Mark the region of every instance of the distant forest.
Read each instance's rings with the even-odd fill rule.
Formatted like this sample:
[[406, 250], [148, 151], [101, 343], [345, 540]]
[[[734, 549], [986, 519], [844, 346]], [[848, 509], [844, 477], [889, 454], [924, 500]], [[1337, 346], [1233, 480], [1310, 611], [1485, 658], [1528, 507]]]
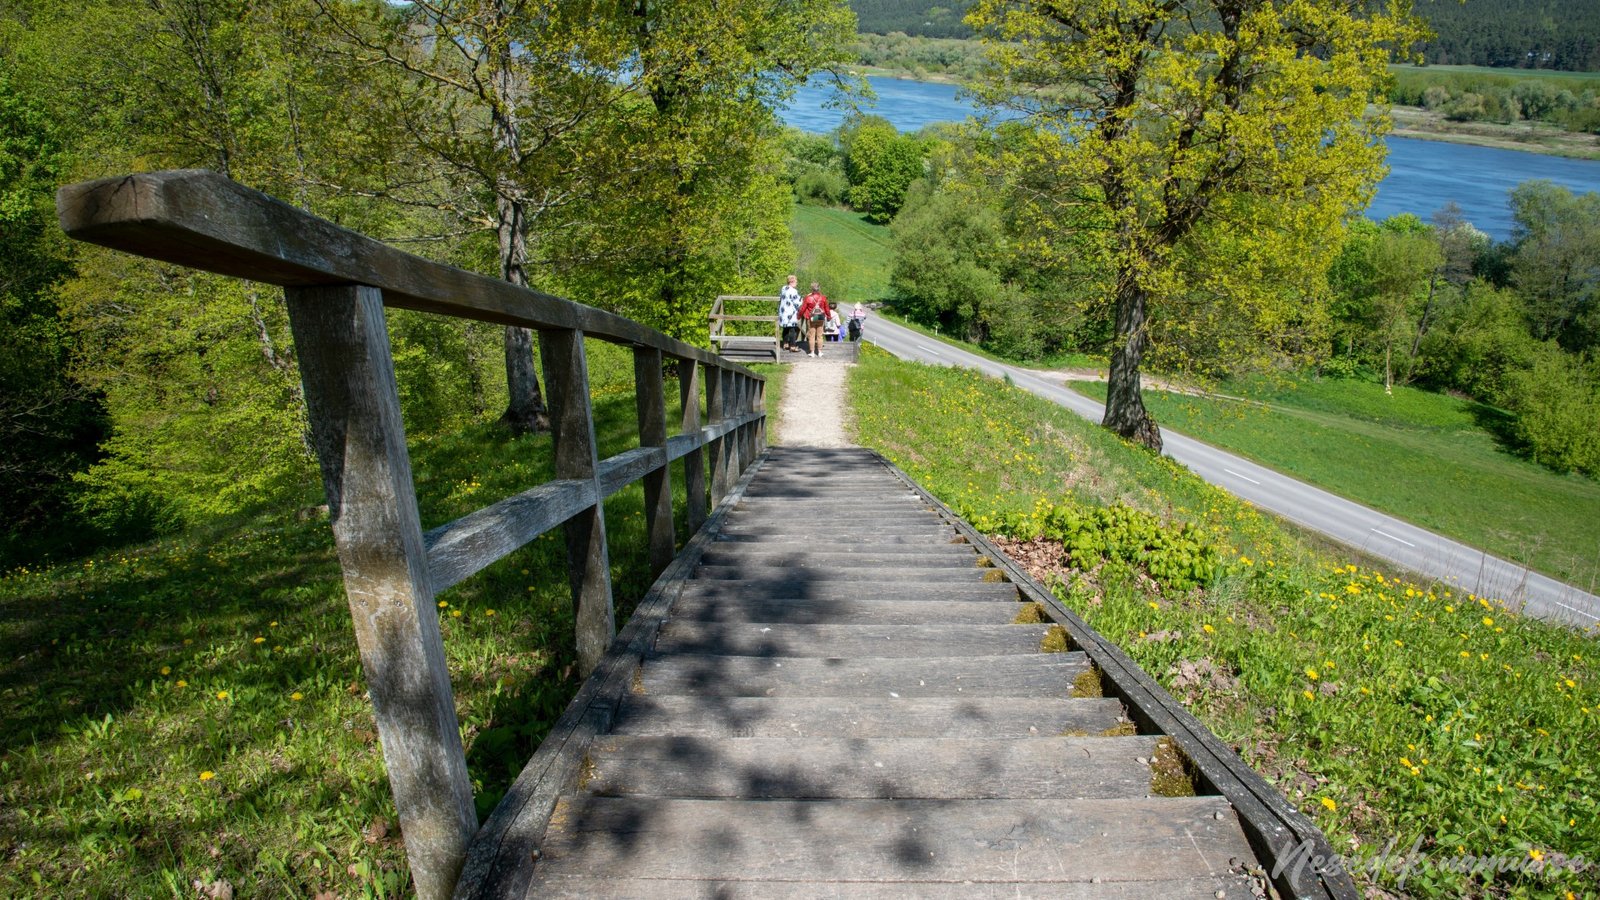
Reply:
[[[1588, 0], [1418, 0], [1417, 11], [1430, 20], [1438, 37], [1423, 49], [1428, 63], [1584, 71], [1600, 71], [1600, 1]], [[895, 32], [932, 37], [968, 37], [972, 34], [961, 20], [971, 0], [851, 0], [861, 33], [884, 34]]]

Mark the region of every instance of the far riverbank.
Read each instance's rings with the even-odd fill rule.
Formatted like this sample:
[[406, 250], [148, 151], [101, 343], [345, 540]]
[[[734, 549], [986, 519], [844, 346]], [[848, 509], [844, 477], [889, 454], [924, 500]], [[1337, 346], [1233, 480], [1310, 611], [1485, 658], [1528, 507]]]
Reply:
[[[1395, 124], [1393, 136], [1506, 150], [1512, 150], [1573, 159], [1600, 160], [1600, 135], [1565, 131], [1557, 126], [1541, 122], [1521, 122], [1510, 124], [1487, 122], [1452, 122], [1436, 111], [1420, 107], [1394, 106], [1391, 113]], [[862, 66], [851, 72], [862, 77], [882, 78], [933, 84], [960, 85], [961, 79], [948, 73], [919, 71], [880, 66]]]

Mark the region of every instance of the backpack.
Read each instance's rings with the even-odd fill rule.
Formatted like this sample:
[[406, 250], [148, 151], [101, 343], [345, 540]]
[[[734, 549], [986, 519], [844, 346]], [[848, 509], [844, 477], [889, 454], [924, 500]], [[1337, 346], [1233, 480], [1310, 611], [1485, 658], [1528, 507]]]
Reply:
[[809, 321], [813, 324], [822, 324], [826, 321], [825, 300], [820, 297], [820, 295], [815, 295], [819, 298], [815, 301], [808, 300], [810, 306]]

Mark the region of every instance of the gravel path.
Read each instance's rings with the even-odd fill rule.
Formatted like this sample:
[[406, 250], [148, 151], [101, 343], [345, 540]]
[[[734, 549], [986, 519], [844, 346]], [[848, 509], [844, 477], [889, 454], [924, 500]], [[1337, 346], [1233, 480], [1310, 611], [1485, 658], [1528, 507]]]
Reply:
[[791, 447], [842, 448], [856, 446], [847, 434], [845, 423], [850, 414], [844, 404], [846, 372], [854, 363], [829, 360], [826, 354], [820, 359], [795, 360], [785, 383], [779, 417], [779, 430], [782, 446]]

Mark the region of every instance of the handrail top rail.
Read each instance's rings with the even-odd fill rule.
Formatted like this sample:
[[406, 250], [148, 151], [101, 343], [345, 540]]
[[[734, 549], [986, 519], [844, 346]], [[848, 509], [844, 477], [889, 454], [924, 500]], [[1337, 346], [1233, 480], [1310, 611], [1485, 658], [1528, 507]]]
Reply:
[[719, 295], [715, 300], [719, 302], [726, 300], [755, 301], [761, 301], [775, 303], [779, 302], [781, 298], [770, 295]]
[[170, 170], [119, 176], [63, 186], [57, 193], [58, 218], [64, 231], [73, 238], [180, 265], [281, 286], [360, 284], [381, 289], [385, 305], [536, 329], [574, 329], [610, 342], [657, 348], [669, 356], [699, 362], [763, 381], [763, 376], [704, 349], [686, 343], [614, 313], [415, 256], [315, 216], [209, 170]]

